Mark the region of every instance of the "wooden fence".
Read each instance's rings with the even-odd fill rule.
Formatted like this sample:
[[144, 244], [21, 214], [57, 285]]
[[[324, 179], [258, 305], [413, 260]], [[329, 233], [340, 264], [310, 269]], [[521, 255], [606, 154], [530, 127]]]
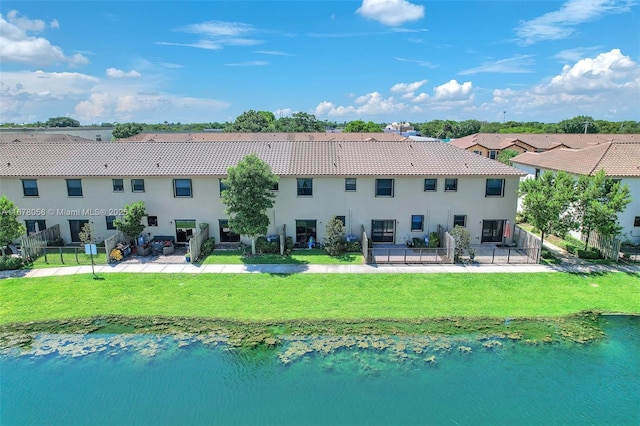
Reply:
[[[614, 237], [600, 235], [594, 231], [590, 231], [588, 241], [589, 245], [598, 249], [603, 257], [617, 262], [620, 254], [621, 240]], [[581, 237], [582, 242], [586, 242], [587, 240], [584, 234]]]
[[[107, 256], [106, 262], [109, 263], [110, 261], [110, 255], [112, 251], [116, 246], [119, 242], [130, 241], [130, 238], [125, 235], [122, 231], [116, 231], [114, 235], [111, 236], [104, 240], [105, 250]], [[136, 243], [137, 245], [137, 240]]]
[[32, 260], [44, 253], [44, 249], [47, 247], [47, 241], [58, 239], [60, 238], [60, 232], [59, 225], [57, 224], [49, 228], [48, 228], [29, 236], [25, 236], [20, 239], [20, 244], [22, 257], [27, 260]]
[[193, 234], [189, 240], [189, 252], [191, 255], [190, 259], [190, 263], [196, 263], [200, 255], [202, 245], [205, 241], [209, 239], [209, 224], [205, 223], [200, 223], [200, 231], [195, 234]]

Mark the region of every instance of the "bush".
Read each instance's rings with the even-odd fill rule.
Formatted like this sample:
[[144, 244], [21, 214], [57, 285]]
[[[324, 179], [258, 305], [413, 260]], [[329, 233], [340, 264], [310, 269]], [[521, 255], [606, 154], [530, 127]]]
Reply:
[[346, 243], [346, 252], [360, 252], [362, 251], [362, 247], [360, 242], [358, 241], [352, 241]]
[[601, 257], [600, 253], [597, 249], [593, 248], [589, 248], [588, 250], [578, 249], [577, 252], [578, 257], [582, 259], [600, 259]]
[[436, 248], [440, 247], [440, 240], [439, 233], [437, 232], [431, 232], [429, 235], [429, 248]]
[[267, 241], [266, 237], [262, 236], [257, 238], [255, 244], [256, 248], [256, 252], [262, 254], [279, 254], [280, 248], [279, 241], [275, 241], [271, 242]]
[[415, 237], [413, 237], [412, 240], [413, 246], [416, 247], [426, 247], [425, 243], [423, 238]]
[[57, 247], [64, 246], [65, 244], [63, 239], [61, 238], [55, 238], [57, 239], [48, 240], [47, 242], [47, 246], [52, 246]]
[[325, 229], [325, 249], [328, 254], [332, 256], [338, 256], [344, 253], [346, 249], [346, 244], [344, 240], [345, 236], [345, 231], [344, 226], [341, 220], [334, 216], [328, 222]]
[[287, 237], [285, 241], [285, 255], [290, 255], [293, 250], [294, 246], [293, 239], [292, 237]]
[[204, 241], [201, 246], [201, 256], [207, 256], [211, 254], [214, 250], [215, 246], [215, 238], [208, 238], [210, 239]]
[[580, 246], [572, 242], [567, 242], [565, 245], [565, 250], [570, 253], [573, 254], [577, 254], [577, 253], [580, 248]]
[[21, 258], [15, 257], [0, 257], [0, 271], [9, 270], [17, 270], [22, 268], [23, 266], [23, 262]]

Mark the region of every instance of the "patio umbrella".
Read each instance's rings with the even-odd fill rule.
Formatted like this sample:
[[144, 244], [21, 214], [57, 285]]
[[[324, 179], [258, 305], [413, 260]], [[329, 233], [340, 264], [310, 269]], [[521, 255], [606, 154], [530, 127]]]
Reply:
[[511, 238], [512, 233], [511, 232], [510, 220], [506, 220], [504, 225], [503, 238], [503, 245], [505, 242], [505, 240]]

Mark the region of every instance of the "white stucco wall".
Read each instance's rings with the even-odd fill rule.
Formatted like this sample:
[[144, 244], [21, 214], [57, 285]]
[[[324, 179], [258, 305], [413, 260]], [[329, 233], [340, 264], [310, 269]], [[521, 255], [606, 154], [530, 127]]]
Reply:
[[[423, 191], [424, 177], [379, 176], [394, 179], [394, 197], [375, 197], [375, 177], [357, 177], [357, 188], [355, 192], [345, 191], [345, 177], [313, 177], [313, 197], [297, 197], [297, 182], [295, 177], [280, 178], [275, 207], [268, 213], [271, 220], [269, 234], [278, 232], [285, 223], [288, 236], [295, 236], [296, 219], [317, 220], [317, 237], [322, 241], [326, 224], [333, 215], [346, 216], [346, 233], [355, 233], [359, 238], [362, 224], [370, 236], [372, 220], [396, 220], [395, 244], [403, 244], [407, 238], [420, 237], [437, 230], [438, 225], [451, 229], [454, 215], [467, 215], [467, 227], [471, 234], [473, 243], [481, 243], [482, 220], [509, 220], [511, 224], [515, 223], [518, 177], [505, 178], [504, 197], [485, 197], [486, 177], [459, 177], [457, 192], [444, 192], [444, 177], [438, 177], [437, 192]], [[192, 177], [193, 198], [173, 198], [173, 177], [142, 177], [145, 182], [145, 193], [133, 193], [131, 189], [131, 177], [124, 177], [124, 192], [112, 192], [112, 178], [92, 178], [82, 177], [83, 197], [68, 197], [65, 178], [38, 178], [39, 197], [24, 197], [20, 178], [0, 178], [0, 189], [21, 209], [31, 210], [31, 214], [23, 214], [20, 219], [45, 219], [47, 228], [59, 223], [62, 235], [66, 242], [70, 241], [69, 219], [86, 219], [92, 221], [96, 234], [101, 240], [115, 232], [106, 229], [105, 214], [115, 213], [126, 204], [144, 200], [147, 213], [158, 217], [158, 227], [146, 227], [142, 235], [150, 239], [157, 235], [175, 235], [175, 219], [190, 219], [211, 224], [211, 235], [219, 241], [218, 219], [227, 219], [219, 196], [219, 177]], [[424, 215], [424, 231], [411, 232], [411, 215]]]

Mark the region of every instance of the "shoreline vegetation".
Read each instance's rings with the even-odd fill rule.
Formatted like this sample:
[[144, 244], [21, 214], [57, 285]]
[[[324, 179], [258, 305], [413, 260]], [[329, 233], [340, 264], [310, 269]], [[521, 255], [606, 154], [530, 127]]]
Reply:
[[593, 274], [550, 273], [526, 274], [305, 274], [280, 275], [248, 274], [226, 275], [152, 274], [138, 275], [114, 273], [96, 281], [89, 275], [5, 279], [0, 281], [0, 348], [28, 347], [36, 335], [41, 333], [76, 334], [205, 334], [226, 336], [231, 344], [238, 347], [277, 346], [282, 336], [293, 335], [475, 335], [502, 338], [532, 344], [558, 342], [584, 343], [604, 337], [600, 324], [601, 313], [623, 313], [637, 316], [640, 312], [640, 275], [618, 272]]

